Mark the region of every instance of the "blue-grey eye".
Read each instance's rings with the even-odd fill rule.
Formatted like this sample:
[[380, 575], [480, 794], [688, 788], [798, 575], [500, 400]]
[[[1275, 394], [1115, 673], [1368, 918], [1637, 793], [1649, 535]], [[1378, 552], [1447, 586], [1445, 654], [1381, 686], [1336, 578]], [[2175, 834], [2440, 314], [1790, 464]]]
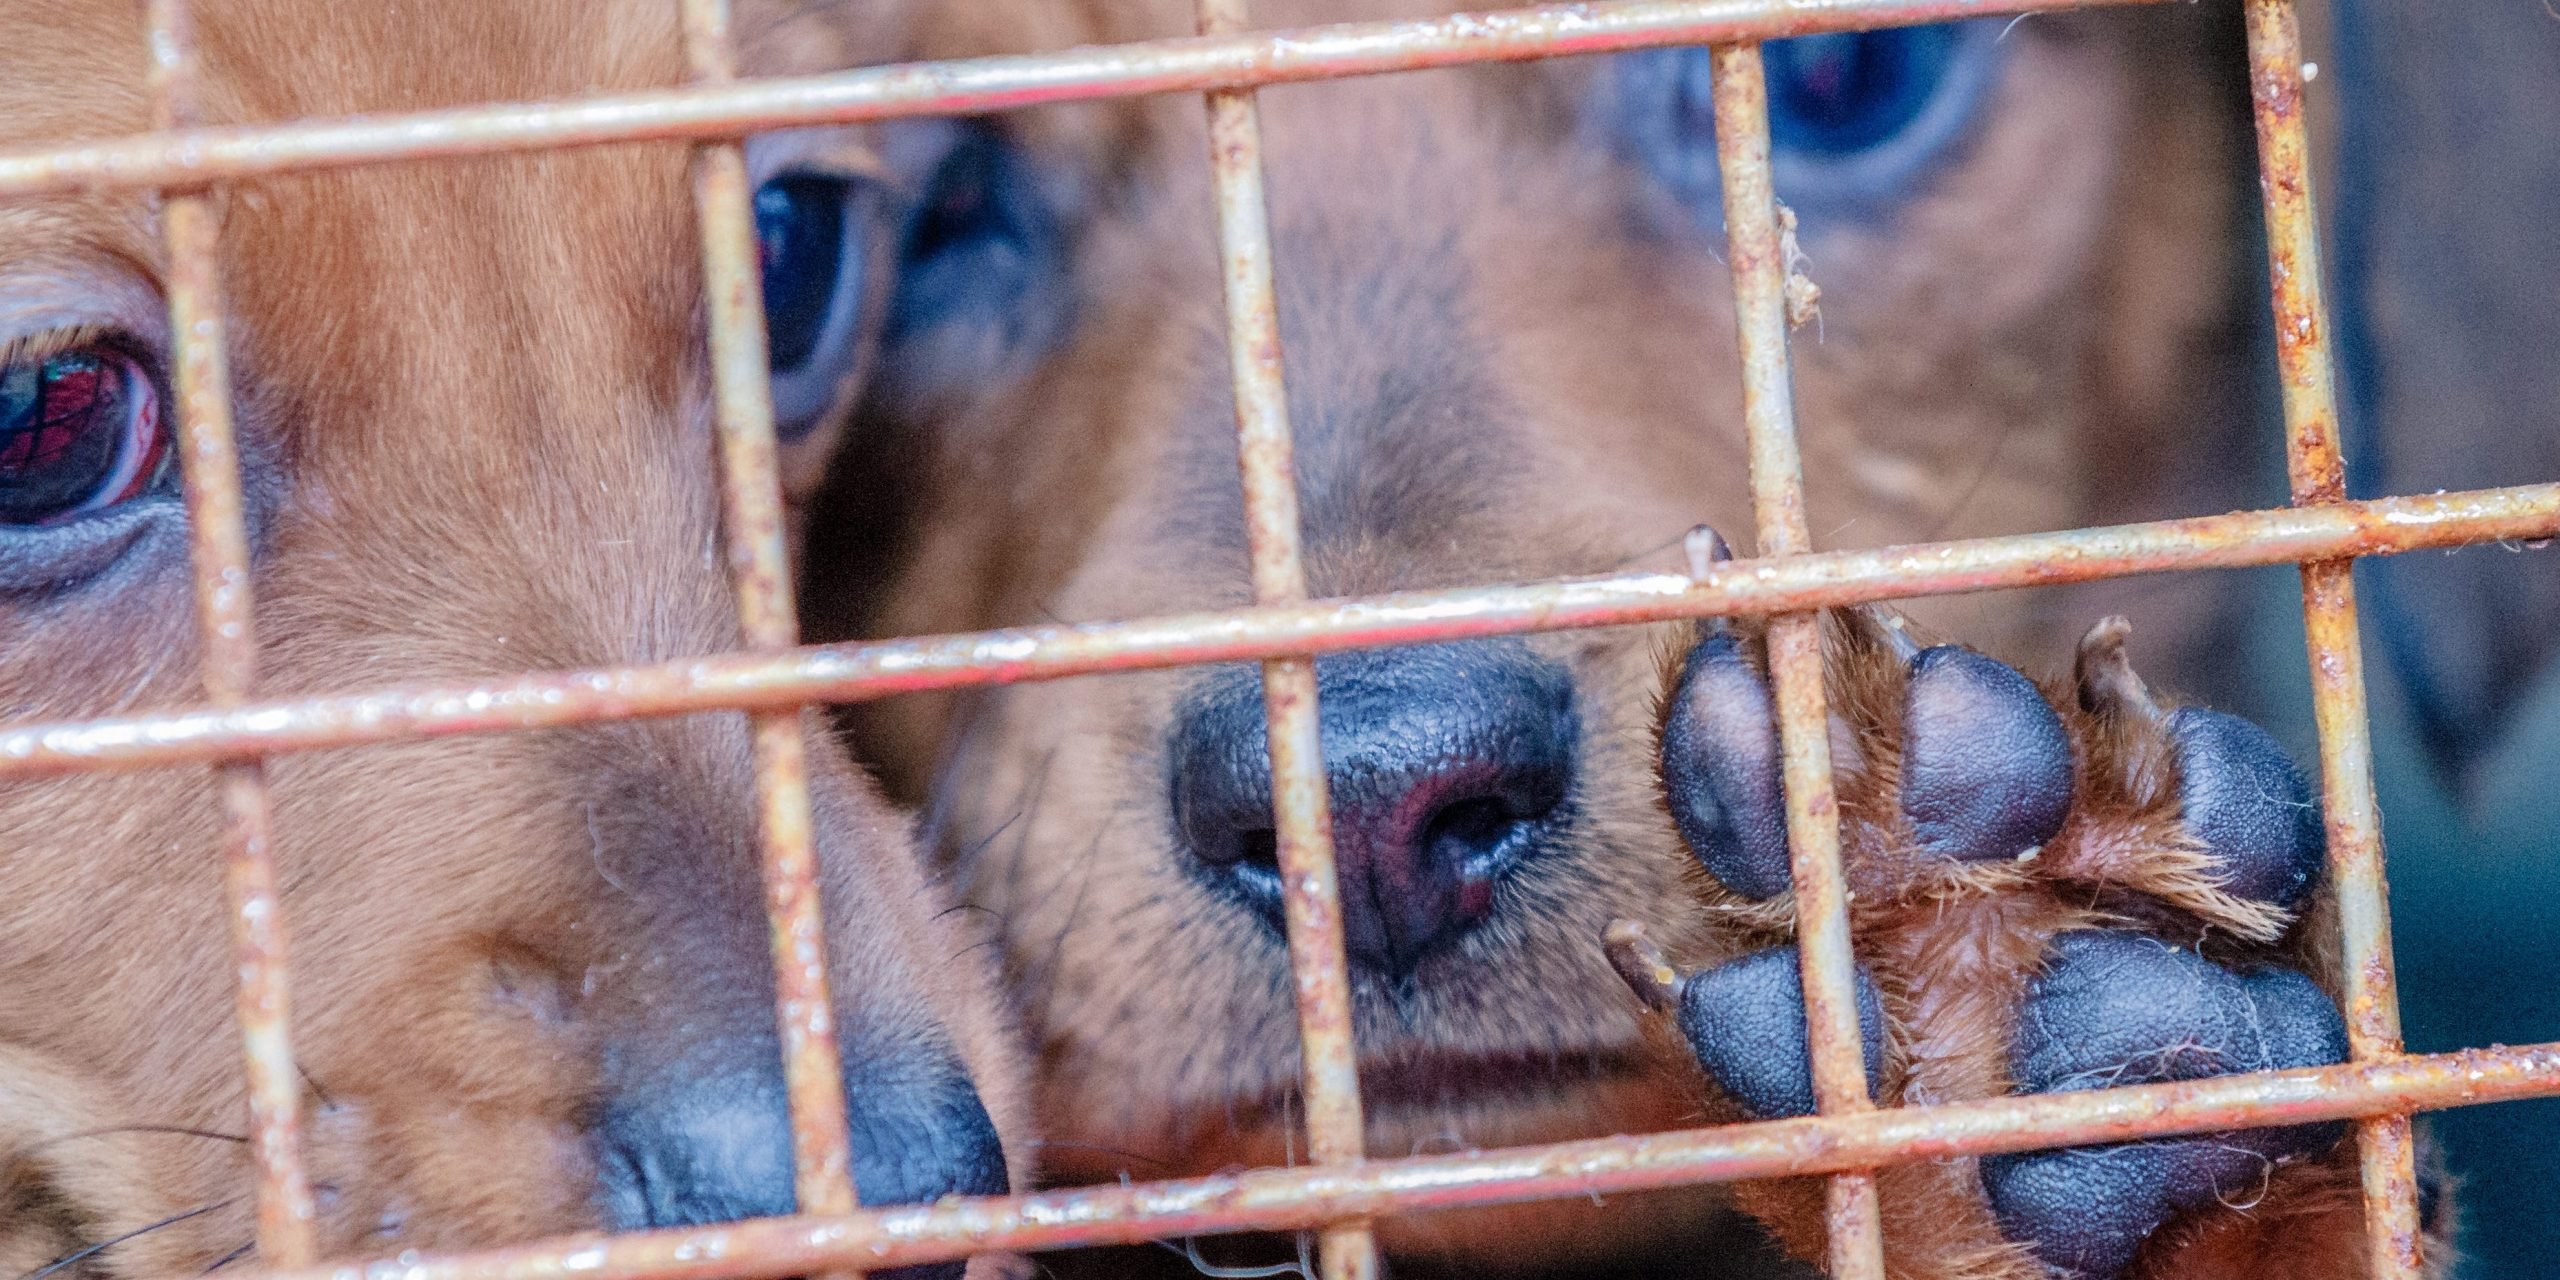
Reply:
[[866, 238], [860, 225], [856, 180], [815, 173], [787, 172], [762, 183], [754, 199], [777, 428], [787, 437], [807, 430], [832, 406], [840, 386], [857, 360], [864, 307]]
[[1071, 306], [1064, 229], [1031, 157], [992, 121], [965, 119], [928, 135], [935, 151], [897, 242], [897, 278], [883, 320], [881, 384], [885, 398], [902, 401], [1001, 379], [1058, 339]]
[[[1814, 220], [1833, 213], [1863, 216], [1886, 209], [1917, 190], [1931, 163], [1967, 133], [1978, 113], [1998, 58], [1998, 23], [1971, 22], [1813, 35], [1768, 42], [1762, 47], [1777, 193]], [[1712, 110], [1711, 54], [1700, 47], [1625, 55], [1614, 75], [1614, 126], [1619, 142], [1701, 214], [1712, 214], [1719, 199]]]
[[1919, 119], [1945, 83], [1960, 42], [1958, 28], [1938, 25], [1868, 31], [1821, 34], [1774, 41], [1763, 46], [1773, 147], [1817, 155], [1838, 155], [1866, 150], [1898, 137]]

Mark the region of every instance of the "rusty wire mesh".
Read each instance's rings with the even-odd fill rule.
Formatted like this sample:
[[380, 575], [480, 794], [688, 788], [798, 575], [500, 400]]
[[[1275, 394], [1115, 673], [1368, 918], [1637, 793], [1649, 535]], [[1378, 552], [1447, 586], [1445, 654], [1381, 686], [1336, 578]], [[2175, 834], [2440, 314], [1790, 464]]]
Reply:
[[[753, 713], [758, 801], [802, 1216], [363, 1263], [379, 1280], [632, 1280], [809, 1275], [1019, 1250], [1260, 1229], [1317, 1229], [1329, 1279], [1375, 1274], [1369, 1220], [1381, 1214], [1772, 1176], [1829, 1174], [1830, 1271], [1846, 1278], [1884, 1275], [1872, 1170], [1885, 1164], [2322, 1119], [2357, 1119], [2372, 1276], [2414, 1279], [2420, 1268], [2410, 1112], [2560, 1092], [2560, 1044], [2409, 1057], [2401, 1049], [2350, 566], [2354, 557], [2560, 533], [2560, 485], [2346, 502], [2302, 114], [2303, 62], [2293, 0], [2244, 0], [2294, 506], [2225, 516], [1853, 552], [1815, 553], [1805, 526], [1787, 366], [1784, 282], [1758, 42], [1784, 36], [2127, 0], [1632, 0], [1254, 35], [1240, 0], [1201, 0], [1199, 38], [758, 81], [735, 77], [726, 0], [680, 0], [692, 85], [634, 94], [248, 127], [198, 127], [186, 0], [148, 0], [154, 134], [0, 157], [0, 198], [69, 190], [161, 188], [186, 501], [205, 660], [200, 708], [0, 729], [0, 777], [209, 761], [220, 773], [265, 1280], [355, 1275], [314, 1263], [286, 1004], [287, 966], [260, 758], [270, 752], [727, 709]], [[744, 645], [739, 652], [651, 665], [272, 701], [254, 698], [257, 656], [208, 184], [279, 172], [633, 140], [690, 139], [710, 313], [723, 509]], [[1848, 928], [1811, 610], [1838, 604], [2165, 571], [2280, 563], [2300, 564], [2352, 1056], [2338, 1067], [1877, 1111], [1859, 1065]], [[1224, 613], [800, 647], [783, 541], [753, 228], [739, 140], [748, 131], [1173, 91], [1204, 92], [1208, 105], [1256, 607]], [[1716, 128], [1738, 316], [1760, 559], [1705, 566], [1692, 575], [1642, 573], [1309, 602], [1302, 563], [1253, 90], [1264, 84], [1675, 44], [1712, 44]], [[914, 690], [1236, 659], [1263, 661], [1313, 1164], [1215, 1177], [859, 1210], [852, 1192], [812, 863], [800, 710]], [[1770, 614], [1817, 1117], [1445, 1156], [1366, 1160], [1312, 676], [1312, 655], [1346, 648], [1738, 613]]]

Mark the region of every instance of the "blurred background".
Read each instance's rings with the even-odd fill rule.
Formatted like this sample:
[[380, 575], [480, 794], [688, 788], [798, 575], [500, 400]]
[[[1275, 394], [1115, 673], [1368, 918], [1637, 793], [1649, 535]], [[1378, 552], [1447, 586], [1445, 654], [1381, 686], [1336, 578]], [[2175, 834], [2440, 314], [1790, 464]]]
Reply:
[[[2320, 60], [2312, 107], [2329, 134], [2323, 185], [2353, 487], [2360, 497], [2560, 480], [2560, 10], [2542, 0], [2467, 0], [2453, 5], [2334, 0], [2311, 35]], [[2560, 1039], [2560, 619], [2560, 554], [2539, 548], [2491, 546], [2365, 562], [2359, 582], [2407, 1040], [2414, 1051]], [[2560, 1277], [2560, 1099], [2456, 1110], [2427, 1120], [2461, 1188], [2462, 1280]], [[2312, 761], [2309, 690], [2294, 573], [2235, 574], [2254, 671], [2248, 708]], [[2283, 493], [2274, 391], [2267, 386], [2259, 468], [2270, 501]]]

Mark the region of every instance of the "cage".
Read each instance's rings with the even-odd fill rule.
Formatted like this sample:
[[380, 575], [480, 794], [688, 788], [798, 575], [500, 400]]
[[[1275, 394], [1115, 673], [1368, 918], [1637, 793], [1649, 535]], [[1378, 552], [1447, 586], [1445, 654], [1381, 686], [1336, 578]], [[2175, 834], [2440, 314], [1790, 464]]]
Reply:
[[[2401, 1050], [2351, 565], [2357, 557], [2560, 534], [2560, 485], [2347, 500], [2308, 169], [2302, 43], [2292, 0], [2244, 0], [2293, 505], [2213, 517], [1845, 552], [1815, 551], [1804, 518], [1789, 387], [1787, 274], [1771, 166], [1760, 42], [1794, 35], [2078, 7], [2089, 0], [1619, 0], [1274, 33], [1248, 31], [1244, 0], [1201, 0], [1196, 38], [759, 81], [734, 74], [726, 0], [680, 0], [694, 83], [661, 91], [244, 127], [197, 125], [186, 0], [146, 5], [158, 132], [0, 159], [0, 198], [103, 188], [162, 190], [186, 499], [206, 669], [198, 708], [0, 727], [0, 777], [209, 763], [221, 776], [229, 907], [241, 959], [238, 1022], [247, 1053], [262, 1280], [533, 1280], [699, 1280], [839, 1273], [967, 1256], [1250, 1230], [1315, 1230], [1327, 1277], [1375, 1274], [1369, 1219], [1391, 1213], [1726, 1180], [1826, 1174], [1831, 1274], [1884, 1275], [1872, 1170], [1893, 1163], [2328, 1119], [2355, 1120], [2372, 1275], [2422, 1273], [2410, 1115], [2419, 1110], [2560, 1093], [2560, 1044], [2413, 1056]], [[818, 934], [798, 709], [922, 690], [1233, 660], [1262, 662], [1311, 1157], [1302, 1167], [871, 1210], [855, 1207], [822, 962], [776, 942], [801, 1216], [692, 1229], [569, 1238], [437, 1257], [327, 1262], [313, 1257], [286, 1004], [287, 964], [260, 759], [279, 752], [731, 709], [753, 714], [767, 896], [777, 940]], [[682, 662], [262, 700], [208, 186], [288, 172], [644, 140], [689, 141], [709, 297], [720, 480], [744, 648]], [[2288, 563], [2300, 565], [2352, 1057], [2335, 1067], [1879, 1110], [1864, 1086], [1813, 610], [1882, 600], [2138, 574]], [[1203, 94], [1209, 119], [1255, 604], [1241, 611], [802, 647], [788, 589], [753, 223], [740, 139], [749, 132], [1165, 92]], [[1709, 45], [1761, 559], [1639, 573], [1330, 600], [1309, 599], [1301, 562], [1285, 388], [1254, 91], [1272, 84], [1681, 44]], [[1818, 1116], [1526, 1148], [1390, 1159], [1366, 1156], [1316, 714], [1313, 655], [1352, 648], [1733, 614], [1768, 615]]]

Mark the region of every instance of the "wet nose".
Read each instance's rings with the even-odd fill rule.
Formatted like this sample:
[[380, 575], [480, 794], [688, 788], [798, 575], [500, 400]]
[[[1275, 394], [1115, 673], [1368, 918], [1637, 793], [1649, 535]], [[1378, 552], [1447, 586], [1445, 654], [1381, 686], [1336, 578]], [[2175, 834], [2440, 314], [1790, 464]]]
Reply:
[[[596, 1127], [600, 1192], [606, 1219], [616, 1229], [694, 1226], [793, 1213], [796, 1203], [789, 1116], [777, 1047], [771, 1038], [703, 1038], [671, 1057], [652, 1051], [649, 1066], [636, 1070], [608, 1057], [608, 1095]], [[991, 1118], [964, 1068], [947, 1048], [928, 1044], [847, 1056], [845, 1086], [857, 1198], [865, 1206], [926, 1203], [945, 1195], [995, 1195], [1010, 1190], [1004, 1155]], [[950, 1262], [874, 1273], [903, 1280], [957, 1280], [965, 1264]]]
[[[1484, 641], [1396, 651], [1337, 655], [1318, 660], [1320, 731], [1329, 787], [1347, 947], [1355, 964], [1398, 977], [1492, 916], [1502, 881], [1553, 841], [1567, 821], [1578, 727], [1568, 673], [1514, 641]], [[1176, 714], [1169, 743], [1171, 803], [1177, 834], [1192, 867], [1211, 884], [1279, 929], [1282, 916], [1266, 730], [1258, 676], [1250, 669], [1221, 670], [1193, 689]]]

